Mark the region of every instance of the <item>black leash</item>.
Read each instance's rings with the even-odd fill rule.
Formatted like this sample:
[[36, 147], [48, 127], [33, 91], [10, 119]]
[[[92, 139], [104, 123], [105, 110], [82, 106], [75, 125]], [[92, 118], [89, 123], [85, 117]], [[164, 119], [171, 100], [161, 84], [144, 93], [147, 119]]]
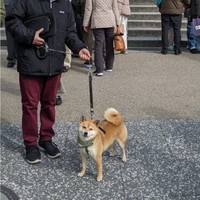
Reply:
[[89, 74], [88, 72], [89, 78], [89, 87], [90, 101], [90, 109], [91, 119], [95, 118], [94, 117], [94, 113], [93, 102], [93, 97], [92, 82], [92, 69], [91, 71], [92, 66], [92, 62], [90, 59], [89, 63], [89, 67], [90, 65], [89, 70]]

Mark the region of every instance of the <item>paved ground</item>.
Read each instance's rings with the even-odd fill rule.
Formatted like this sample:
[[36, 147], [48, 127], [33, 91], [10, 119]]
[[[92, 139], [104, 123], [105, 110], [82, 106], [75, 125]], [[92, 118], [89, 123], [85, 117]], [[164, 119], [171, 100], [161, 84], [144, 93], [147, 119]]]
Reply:
[[62, 75], [66, 94], [62, 94], [63, 104], [57, 107], [57, 120], [55, 126], [56, 135], [55, 142], [59, 144], [62, 154], [61, 159], [51, 160], [42, 153], [42, 163], [33, 166], [28, 164], [24, 161], [24, 149], [22, 141], [21, 122], [21, 112], [20, 95], [18, 83], [18, 75], [15, 69], [6, 69], [6, 52], [2, 51], [1, 56], [1, 183], [12, 190], [23, 200], [68, 200], [84, 199], [91, 200], [95, 199], [122, 200], [200, 200], [200, 77], [200, 56], [184, 52], [179, 57], [172, 54], [164, 56], [157, 51], [133, 51], [126, 55], [117, 55], [113, 73], [104, 72], [104, 77], [93, 77], [93, 85], [95, 118], [101, 118], [106, 107], [114, 107], [122, 113], [125, 119], [129, 134], [127, 148], [128, 160], [125, 164], [121, 162], [120, 151], [118, 157], [109, 157], [109, 151], [105, 152], [103, 159], [104, 179], [100, 183], [96, 181], [96, 171], [93, 161], [89, 160], [86, 175], [82, 178], [77, 177], [80, 162], [79, 157], [79, 151], [76, 139], [78, 122], [81, 115], [90, 116], [88, 80], [88, 70], [81, 66], [83, 62], [78, 59], [73, 59], [73, 64], [68, 73]]

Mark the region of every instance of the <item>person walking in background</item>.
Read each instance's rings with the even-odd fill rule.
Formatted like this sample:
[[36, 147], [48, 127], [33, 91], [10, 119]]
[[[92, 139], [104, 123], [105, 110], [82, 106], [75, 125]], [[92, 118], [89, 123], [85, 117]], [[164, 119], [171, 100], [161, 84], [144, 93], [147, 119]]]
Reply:
[[[193, 19], [199, 17], [200, 19], [200, 0], [191, 0], [191, 18]], [[199, 46], [200, 42], [200, 34], [199, 36], [195, 36], [195, 39]], [[197, 47], [200, 48], [200, 46]], [[198, 53], [200, 53], [199, 51]]]
[[[8, 53], [7, 57], [8, 63], [7, 62], [7, 67], [10, 68], [14, 67], [15, 63], [16, 65], [17, 54], [16, 49], [16, 45], [13, 37], [9, 31], [8, 31], [6, 27], [5, 28], [6, 32], [7, 44], [7, 53]], [[8, 15], [11, 10], [15, 0], [4, 0], [5, 7], [6, 11], [6, 15]]]
[[175, 0], [177, 1], [171, 0], [163, 0], [160, 6], [160, 8], [159, 10], [161, 14], [162, 34], [162, 48], [161, 53], [165, 55], [168, 53], [168, 32], [170, 24], [171, 23], [173, 28], [174, 34], [174, 51], [175, 55], [177, 55], [181, 54], [180, 44], [181, 40], [181, 32], [182, 18], [182, 14], [184, 11], [184, 7], [189, 5], [190, 4], [190, 0]]
[[128, 18], [131, 13], [130, 9], [129, 0], [117, 0], [120, 17], [120, 19], [123, 35], [124, 33], [123, 37], [125, 44], [125, 46], [126, 50], [120, 52], [123, 54], [127, 54], [128, 53], [127, 50], [128, 49], [127, 42], [127, 33], [128, 35], [127, 26]]
[[[103, 76], [104, 64], [105, 62], [105, 70], [108, 71], [112, 71], [114, 62], [114, 50], [113, 46], [114, 34], [114, 29], [116, 26], [120, 26], [119, 13], [117, 5], [117, 0], [86, 0], [84, 16], [83, 25], [85, 31], [87, 32], [88, 29], [91, 28], [93, 32], [94, 38], [94, 61], [96, 69], [93, 73], [93, 75], [98, 76]], [[105, 59], [104, 58], [103, 54], [104, 50], [104, 43], [106, 52]]]
[[[26, 151], [26, 159], [28, 163], [33, 164], [41, 162], [41, 157], [40, 150], [45, 151], [50, 158], [58, 158], [61, 154], [59, 149], [52, 139], [55, 134], [53, 127], [55, 120], [55, 98], [59, 85], [64, 62], [65, 54], [60, 52], [66, 52], [65, 45], [66, 45], [82, 59], [89, 60], [91, 56], [84, 43], [81, 42], [78, 37], [75, 28], [75, 23], [73, 11], [70, 1], [62, 0], [57, 1], [47, 0], [43, 1], [39, 0], [30, 1], [22, 0], [20, 1], [16, 1], [11, 11], [6, 18], [6, 28], [10, 31], [17, 41], [18, 57], [17, 69], [19, 73], [19, 81], [21, 94], [22, 108], [22, 125], [23, 139]], [[50, 30], [42, 28], [35, 30], [30, 27], [25, 26], [26, 20], [31, 18], [33, 20], [40, 16], [38, 23], [46, 28], [49, 23], [49, 20], [45, 22], [46, 17], [45, 13], [51, 14], [51, 23]], [[39, 134], [38, 132], [38, 113], [40, 117], [40, 121]], [[40, 112], [38, 112], [38, 106], [40, 101]], [[58, 51], [51, 51], [48, 49], [54, 49]], [[45, 18], [41, 19], [43, 15]]]
[[[93, 47], [94, 43], [93, 38], [93, 34], [91, 29], [89, 29], [86, 31], [84, 31], [83, 26], [83, 22], [85, 7], [86, 0], [71, 0], [71, 1], [73, 8], [75, 17], [76, 25], [77, 30], [79, 38], [86, 44], [91, 55], [92, 55]], [[85, 61], [84, 66], [87, 67], [92, 67], [92, 57], [90, 61]]]
[[200, 53], [200, 42], [197, 41], [195, 35], [193, 33], [192, 21], [191, 12], [191, 8], [186, 8], [184, 13], [184, 17], [188, 18], [187, 19], [187, 35], [188, 43], [187, 48], [189, 49], [192, 54], [196, 54]]

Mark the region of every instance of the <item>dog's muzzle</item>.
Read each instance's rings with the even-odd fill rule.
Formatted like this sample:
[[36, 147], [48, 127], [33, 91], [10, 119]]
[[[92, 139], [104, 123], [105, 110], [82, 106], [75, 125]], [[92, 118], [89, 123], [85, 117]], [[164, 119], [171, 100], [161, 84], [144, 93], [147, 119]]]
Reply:
[[88, 132], [84, 132], [83, 134], [85, 138], [86, 137], [88, 136]]

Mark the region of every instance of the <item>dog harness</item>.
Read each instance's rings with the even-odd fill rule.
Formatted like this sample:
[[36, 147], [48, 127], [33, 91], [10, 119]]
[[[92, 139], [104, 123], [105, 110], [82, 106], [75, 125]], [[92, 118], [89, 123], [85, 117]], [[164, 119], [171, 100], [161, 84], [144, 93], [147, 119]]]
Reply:
[[94, 138], [90, 140], [86, 141], [82, 141], [79, 136], [77, 139], [77, 143], [78, 142], [80, 148], [85, 148], [87, 155], [89, 155], [88, 147], [92, 146], [94, 141]]

